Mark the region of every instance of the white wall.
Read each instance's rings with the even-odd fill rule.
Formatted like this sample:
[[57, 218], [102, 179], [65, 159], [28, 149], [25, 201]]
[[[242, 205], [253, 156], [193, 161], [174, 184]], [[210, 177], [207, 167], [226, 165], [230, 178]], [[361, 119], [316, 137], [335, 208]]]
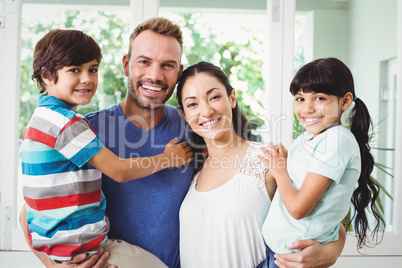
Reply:
[[350, 41], [349, 52], [349, 65], [355, 79], [355, 86], [357, 96], [361, 97], [368, 107], [373, 118], [374, 124], [382, 118], [378, 118], [379, 95], [380, 77], [380, 63], [382, 61], [397, 57], [397, 0], [387, 0], [383, 1], [373, 0], [349, 0], [349, 7], [350, 33], [349, 37]]

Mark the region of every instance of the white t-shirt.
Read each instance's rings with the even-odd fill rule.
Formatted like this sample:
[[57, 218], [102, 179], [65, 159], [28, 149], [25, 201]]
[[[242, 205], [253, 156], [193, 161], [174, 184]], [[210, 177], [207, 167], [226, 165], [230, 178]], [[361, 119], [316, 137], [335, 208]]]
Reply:
[[313, 135], [307, 132], [299, 136], [289, 149], [287, 166], [289, 175], [296, 189], [300, 188], [308, 172], [318, 174], [333, 180], [312, 211], [307, 217], [299, 220], [294, 219], [288, 212], [281, 199], [278, 190], [274, 196], [270, 210], [262, 230], [267, 245], [276, 253], [289, 253], [294, 251], [287, 248], [287, 244], [300, 239], [313, 239], [323, 244], [338, 240], [339, 226], [340, 222], [346, 215], [351, 205], [351, 197], [359, 177], [361, 169], [360, 150], [354, 135], [347, 129], [341, 125], [330, 128], [313, 139]]
[[261, 152], [261, 144], [251, 143], [248, 149], [238, 172], [225, 184], [213, 190], [206, 192], [200, 192], [195, 189], [198, 173], [194, 178], [180, 209], [180, 249], [181, 267], [186, 268], [230, 268], [254, 268], [266, 258], [266, 246], [261, 233], [261, 228], [271, 203], [265, 187], [265, 174], [267, 170], [257, 157]]

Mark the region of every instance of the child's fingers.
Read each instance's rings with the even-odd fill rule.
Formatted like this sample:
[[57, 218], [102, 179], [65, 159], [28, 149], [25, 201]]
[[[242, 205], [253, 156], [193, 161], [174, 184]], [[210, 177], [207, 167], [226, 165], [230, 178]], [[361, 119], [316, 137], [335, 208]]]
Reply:
[[280, 143], [278, 145], [278, 150], [279, 154], [285, 154], [285, 150], [283, 145], [284, 144]]
[[276, 156], [277, 152], [277, 149], [273, 142], [272, 142], [269, 144], [270, 148], [270, 153], [272, 156]]
[[266, 157], [270, 157], [270, 152], [266, 149], [268, 148], [262, 147], [261, 146], [261, 150]]
[[259, 155], [257, 156], [260, 161], [264, 163], [263, 164], [267, 167], [269, 166], [269, 162], [268, 159], [265, 158]]
[[166, 146], [166, 147], [170, 146], [168, 147], [175, 145], [177, 143], [178, 139], [176, 136], [175, 138], [171, 139]]

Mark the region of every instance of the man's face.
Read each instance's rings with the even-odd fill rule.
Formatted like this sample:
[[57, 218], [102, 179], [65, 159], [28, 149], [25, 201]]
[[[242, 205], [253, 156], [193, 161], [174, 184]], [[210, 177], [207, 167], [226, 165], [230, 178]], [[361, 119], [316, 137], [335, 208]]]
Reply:
[[126, 54], [123, 59], [124, 74], [128, 77], [128, 96], [140, 109], [156, 109], [166, 102], [172, 94], [178, 79], [182, 71], [183, 67], [180, 62], [181, 55], [182, 51], [179, 43], [175, 38], [161, 35], [149, 30], [146, 30], [138, 35], [134, 40], [132, 44], [132, 52], [130, 60]]

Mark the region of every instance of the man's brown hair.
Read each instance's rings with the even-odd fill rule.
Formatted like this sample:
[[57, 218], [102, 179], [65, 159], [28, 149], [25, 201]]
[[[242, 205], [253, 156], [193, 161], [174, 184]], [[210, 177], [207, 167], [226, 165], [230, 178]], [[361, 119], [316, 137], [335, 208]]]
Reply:
[[179, 26], [173, 23], [169, 20], [165, 18], [161, 17], [156, 17], [145, 21], [136, 27], [132, 34], [130, 36], [130, 40], [128, 54], [128, 58], [132, 57], [131, 56], [131, 50], [132, 44], [135, 38], [143, 31], [150, 30], [154, 32], [166, 36], [173, 37], [179, 42], [181, 49], [183, 42], [182, 32]]

